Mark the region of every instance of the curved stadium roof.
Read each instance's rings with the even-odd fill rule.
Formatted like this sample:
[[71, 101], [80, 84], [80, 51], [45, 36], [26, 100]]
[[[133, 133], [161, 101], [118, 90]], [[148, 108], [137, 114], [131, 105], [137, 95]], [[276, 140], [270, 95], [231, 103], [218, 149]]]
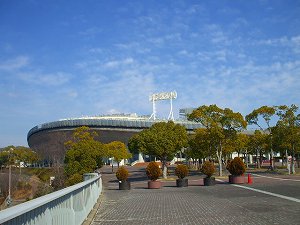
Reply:
[[[145, 117], [139, 117], [134, 114], [126, 115], [123, 114], [119, 115], [100, 116], [90, 117], [72, 118], [66, 119], [62, 119], [57, 121], [45, 123], [34, 127], [28, 132], [27, 139], [32, 135], [40, 131], [46, 130], [59, 129], [70, 128], [74, 128], [82, 126], [87, 126], [92, 128], [95, 127], [108, 128], [139, 129], [143, 129], [151, 127], [154, 123], [161, 122], [167, 122], [167, 120], [150, 120]], [[179, 124], [185, 126], [188, 131], [191, 131], [198, 128], [203, 127], [200, 123], [193, 122], [180, 120], [175, 120], [174, 123]]]

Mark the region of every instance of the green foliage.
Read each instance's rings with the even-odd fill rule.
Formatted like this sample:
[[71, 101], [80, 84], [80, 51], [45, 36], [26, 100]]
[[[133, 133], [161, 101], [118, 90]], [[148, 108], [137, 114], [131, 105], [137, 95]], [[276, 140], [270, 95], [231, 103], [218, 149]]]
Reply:
[[201, 171], [204, 174], [208, 177], [210, 177], [214, 174], [215, 170], [215, 168], [214, 163], [209, 161], [205, 161], [202, 166]]
[[0, 166], [11, 164], [11, 165], [16, 164], [18, 167], [20, 162], [24, 162], [26, 164], [31, 164], [38, 161], [40, 159], [39, 158], [36, 152], [35, 152], [29, 148], [22, 146], [16, 146], [18, 147], [12, 146], [8, 146], [4, 148], [3, 149], [0, 153]]
[[75, 184], [79, 183], [83, 181], [83, 176], [80, 174], [78, 173], [76, 173], [72, 175], [67, 179], [66, 184], [67, 186], [71, 186]]
[[145, 154], [152, 155], [156, 157], [162, 161], [167, 161], [172, 160], [176, 153], [183, 147], [187, 146], [187, 135], [186, 131], [184, 127], [171, 121], [167, 122], [162, 122], [156, 123], [148, 129], [146, 129], [131, 138], [130, 138], [128, 146], [131, 152], [141, 152]]
[[232, 161], [228, 162], [226, 169], [230, 172], [230, 174], [238, 176], [244, 174], [244, 173], [246, 169], [246, 167], [244, 163], [241, 158], [237, 157], [235, 157]]
[[118, 164], [124, 159], [128, 159], [132, 157], [132, 155], [127, 151], [126, 146], [125, 144], [119, 141], [113, 141], [113, 142], [106, 144], [108, 150], [108, 154], [109, 156], [114, 158], [114, 162], [115, 160]]
[[8, 164], [9, 157], [9, 153], [5, 151], [1, 151], [0, 154], [0, 167], [2, 167]]
[[253, 125], [251, 124], [257, 125], [262, 131], [263, 129], [263, 128], [259, 121], [260, 117], [262, 117], [266, 124], [269, 129], [270, 127], [270, 122], [273, 115], [275, 115], [275, 107], [263, 106], [261, 108], [255, 109], [249, 114], [245, 117], [248, 124]]
[[274, 142], [277, 146], [278, 147], [282, 149], [288, 149], [292, 154], [296, 151], [300, 149], [300, 114], [296, 115], [298, 108], [296, 105], [291, 105], [290, 107], [283, 105], [285, 106], [279, 106], [278, 108], [277, 115], [278, 115], [280, 119], [278, 121], [276, 125], [272, 130]]
[[145, 146], [144, 142], [143, 133], [141, 132], [137, 134], [136, 134], [131, 137], [130, 138], [128, 142], [128, 147], [129, 151], [133, 154], [138, 154], [140, 152], [146, 152], [146, 149], [143, 147]]
[[209, 151], [210, 149], [210, 139], [209, 134], [205, 128], [200, 128], [196, 130], [195, 129], [195, 134], [192, 136], [191, 137], [188, 142], [190, 148], [188, 149], [187, 154], [189, 158], [198, 159], [205, 158], [213, 154]]
[[43, 183], [39, 183], [37, 187], [37, 191], [35, 193], [34, 198], [37, 198], [43, 196], [52, 192], [53, 190], [54, 189], [47, 184]]
[[30, 190], [32, 187], [29, 182], [28, 182], [21, 180], [19, 182], [18, 180], [17, 187], [19, 189], [21, 189]]
[[85, 173], [89, 173], [102, 166], [102, 159], [107, 153], [105, 145], [95, 140], [94, 139], [97, 134], [95, 132], [91, 132], [89, 128], [84, 126], [79, 128], [75, 129], [73, 136], [73, 140], [66, 142], [65, 145], [67, 149], [65, 157], [65, 172], [68, 178], [76, 174], [81, 175]]
[[148, 178], [153, 181], [157, 180], [162, 174], [162, 172], [160, 168], [159, 169], [159, 165], [155, 162], [150, 162], [146, 168], [146, 173]]
[[175, 174], [178, 178], [182, 179], [187, 176], [189, 171], [188, 172], [188, 168], [187, 166], [183, 164], [179, 164], [175, 169]]
[[49, 182], [51, 174], [46, 170], [39, 170], [41, 171], [37, 174], [41, 181], [45, 182]]
[[123, 166], [122, 166], [117, 170], [116, 175], [116, 176], [119, 181], [126, 181], [129, 175], [129, 173], [127, 169]]
[[235, 138], [233, 142], [234, 151], [237, 152], [241, 153], [242, 152], [246, 152], [246, 151], [248, 147], [249, 140], [249, 136], [245, 134], [242, 133], [238, 133]]
[[246, 128], [247, 124], [242, 115], [238, 112], [234, 112], [228, 108], [222, 109], [215, 105], [206, 106], [204, 105], [199, 107], [190, 114], [188, 118], [190, 120], [201, 123], [207, 130], [208, 136], [208, 142], [210, 152], [214, 151], [218, 159], [219, 163], [219, 171], [220, 177], [222, 174], [222, 155], [224, 151], [232, 149], [229, 144], [230, 140], [235, 139], [237, 132], [242, 130]]

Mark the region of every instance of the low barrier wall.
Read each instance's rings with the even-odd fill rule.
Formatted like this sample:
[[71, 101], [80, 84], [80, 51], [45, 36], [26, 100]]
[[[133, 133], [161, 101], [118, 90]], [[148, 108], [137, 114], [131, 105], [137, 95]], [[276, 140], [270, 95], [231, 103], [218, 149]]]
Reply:
[[80, 183], [35, 199], [7, 209], [0, 211], [0, 225], [19, 225], [23, 224], [34, 225], [79, 225], [83, 223], [96, 203], [102, 191], [102, 182], [101, 175], [95, 175], [96, 177], [90, 179]]

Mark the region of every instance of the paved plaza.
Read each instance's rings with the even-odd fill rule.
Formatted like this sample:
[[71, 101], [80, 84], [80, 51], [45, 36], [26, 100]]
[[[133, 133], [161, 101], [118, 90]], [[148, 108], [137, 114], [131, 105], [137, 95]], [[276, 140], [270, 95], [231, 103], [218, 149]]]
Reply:
[[215, 186], [205, 187], [202, 182], [202, 177], [196, 174], [189, 175], [189, 187], [181, 188], [177, 188], [174, 180], [163, 182], [163, 188], [157, 190], [147, 189], [147, 179], [143, 168], [130, 167], [130, 178], [132, 189], [128, 191], [122, 191], [118, 190], [118, 184], [116, 179], [110, 168], [106, 167], [102, 169], [102, 174], [104, 189], [100, 199], [101, 200], [95, 216], [92, 222], [93, 225], [104, 224], [224, 224], [300, 224], [300, 176], [282, 176], [274, 174], [261, 173], [253, 176], [253, 184], [235, 185], [228, 184], [225, 177], [219, 181]]

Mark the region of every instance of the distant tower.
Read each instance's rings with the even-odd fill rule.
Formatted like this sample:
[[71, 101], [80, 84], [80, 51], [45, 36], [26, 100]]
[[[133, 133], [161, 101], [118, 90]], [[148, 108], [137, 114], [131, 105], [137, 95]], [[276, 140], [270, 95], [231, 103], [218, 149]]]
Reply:
[[161, 100], [166, 100], [170, 99], [170, 112], [168, 118], [168, 120], [170, 120], [174, 121], [173, 107], [172, 100], [177, 98], [177, 92], [175, 91], [171, 92], [165, 92], [153, 94], [149, 96], [149, 101], [153, 102], [152, 103], [153, 111], [149, 119], [157, 120], [156, 119], [156, 107], [155, 102]]

